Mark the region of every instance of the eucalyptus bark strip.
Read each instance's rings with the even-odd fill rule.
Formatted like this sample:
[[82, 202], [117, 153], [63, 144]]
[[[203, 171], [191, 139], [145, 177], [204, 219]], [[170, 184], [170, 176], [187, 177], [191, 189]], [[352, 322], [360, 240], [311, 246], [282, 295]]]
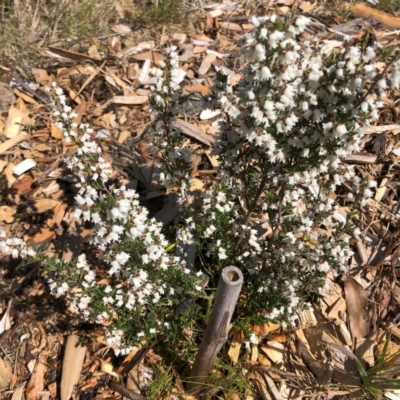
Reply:
[[200, 389], [207, 378], [213, 366], [215, 360], [221, 348], [225, 343], [228, 337], [228, 329], [243, 282], [243, 274], [237, 267], [231, 266], [223, 268], [220, 278], [216, 294], [212, 313], [192, 369], [188, 389], [191, 392], [195, 392]]

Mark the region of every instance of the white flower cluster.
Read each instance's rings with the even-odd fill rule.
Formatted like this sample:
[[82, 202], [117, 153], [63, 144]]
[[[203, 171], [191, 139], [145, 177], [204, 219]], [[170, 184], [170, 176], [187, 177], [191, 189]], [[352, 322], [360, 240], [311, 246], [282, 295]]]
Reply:
[[172, 128], [172, 121], [174, 117], [179, 111], [179, 107], [176, 101], [179, 99], [181, 90], [180, 84], [185, 76], [185, 71], [178, 68], [179, 64], [176, 45], [164, 49], [165, 61], [159, 61], [160, 68], [154, 68], [152, 72], [157, 79], [156, 85], [152, 88], [152, 93], [149, 100], [153, 112], [162, 120], [163, 126], [163, 131], [158, 143], [154, 143], [154, 149], [161, 149], [160, 156], [158, 159], [158, 166], [162, 172], [161, 179], [168, 190], [178, 187], [182, 189], [186, 189], [190, 186], [192, 179], [190, 175], [193, 168], [191, 160], [191, 153], [188, 149], [181, 146], [179, 133]]
[[33, 248], [27, 245], [25, 241], [19, 238], [8, 238], [5, 230], [0, 227], [0, 257], [3, 257], [11, 255], [14, 258], [20, 257], [24, 258], [28, 256], [35, 257], [36, 253]]
[[[243, 37], [244, 51], [250, 62], [242, 72], [244, 79], [233, 87], [223, 71], [219, 71], [217, 85], [218, 104], [228, 117], [221, 125], [213, 153], [219, 157], [221, 167], [219, 173], [224, 185], [236, 195], [244, 209], [237, 217], [225, 217], [216, 222], [211, 221], [205, 205], [205, 215], [199, 215], [199, 219], [205, 219], [203, 238], [218, 240], [222, 231], [226, 243], [232, 243], [237, 237], [241, 237], [239, 248], [229, 250], [234, 258], [230, 260], [245, 266], [254, 278], [248, 286], [249, 293], [259, 292], [260, 297], [250, 295], [249, 303], [256, 301], [266, 309], [265, 316], [272, 319], [283, 318], [292, 324], [303, 307], [307, 308], [304, 299], [310, 291], [318, 291], [328, 271], [346, 271], [349, 259], [352, 255], [345, 232], [350, 233], [355, 229], [350, 222], [340, 214], [334, 193], [344, 182], [353, 182], [353, 189], [348, 198], [364, 205], [365, 199], [373, 195], [374, 181], [363, 185], [352, 167], [340, 162], [349, 154], [360, 150], [360, 145], [364, 132], [362, 124], [377, 119], [387, 87], [398, 87], [400, 80], [400, 61], [392, 62], [391, 81], [380, 74], [373, 63], [383, 55], [381, 47], [359, 47], [346, 42], [342, 50], [327, 52], [324, 44], [316, 40], [300, 42], [299, 37], [310, 21], [304, 16], [284, 21], [274, 16], [251, 19], [255, 29]], [[259, 240], [254, 229], [247, 222], [256, 217], [269, 221], [273, 234], [266, 240]]]
[[[161, 231], [163, 225], [148, 217], [148, 211], [139, 204], [139, 194], [123, 186], [118, 188], [108, 183], [112, 168], [110, 163], [105, 160], [100, 146], [93, 137], [93, 131], [84, 124], [76, 126], [73, 121], [74, 115], [68, 111], [61, 112], [60, 108], [65, 108], [59, 89], [53, 85], [53, 110], [58, 125], [66, 137], [70, 137], [78, 147], [76, 154], [68, 160], [67, 166], [77, 174], [80, 181], [77, 185], [79, 192], [75, 198], [77, 205], [75, 217], [94, 223], [95, 233], [90, 240], [90, 245], [97, 250], [97, 255], [101, 268], [92, 266], [93, 261], [89, 262], [85, 254], [80, 255], [72, 267], [68, 267], [60, 260], [51, 269], [56, 271], [49, 281], [50, 287], [54, 294], [63, 295], [67, 293], [73, 308], [88, 321], [104, 325], [108, 343], [124, 354], [132, 349], [129, 343], [142, 341], [141, 336], [148, 337], [166, 328], [168, 323], [157, 319], [153, 321], [157, 326], [147, 326], [142, 319], [159, 305], [167, 317], [165, 307], [171, 309], [177, 305], [181, 294], [196, 287], [191, 282], [190, 271], [186, 269], [183, 261], [165, 251], [168, 243]], [[135, 339], [128, 340], [122, 327], [121, 319], [127, 318], [131, 329], [133, 316], [143, 323]], [[115, 324], [121, 328], [115, 330]], [[140, 322], [136, 322], [136, 330]]]

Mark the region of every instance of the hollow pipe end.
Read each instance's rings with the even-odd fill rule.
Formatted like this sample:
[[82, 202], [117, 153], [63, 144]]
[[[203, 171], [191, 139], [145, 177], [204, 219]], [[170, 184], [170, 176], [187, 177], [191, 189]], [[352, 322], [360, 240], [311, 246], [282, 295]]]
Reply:
[[243, 275], [242, 271], [238, 268], [234, 266], [226, 266], [222, 271], [222, 278], [226, 284], [230, 285], [231, 286], [238, 286], [243, 284]]

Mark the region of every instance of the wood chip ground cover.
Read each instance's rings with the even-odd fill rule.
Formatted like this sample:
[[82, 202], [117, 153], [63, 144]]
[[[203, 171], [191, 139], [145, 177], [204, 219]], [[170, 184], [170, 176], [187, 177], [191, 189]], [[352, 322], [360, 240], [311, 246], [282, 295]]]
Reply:
[[[76, 178], [66, 169], [63, 159], [75, 151], [74, 145], [66, 143], [52, 121], [44, 87], [54, 80], [63, 88], [77, 115], [76, 122], [87, 121], [97, 132], [103, 150], [116, 169], [114, 179], [133, 188], [144, 188], [152, 215], [167, 224], [180, 211], [175, 196], [168, 196], [149, 159], [146, 145], [152, 138], [152, 123], [147, 102], [153, 78], [150, 69], [160, 60], [163, 44], [174, 43], [179, 47], [183, 94], [192, 101], [175, 123], [182, 131], [195, 155], [193, 175], [196, 183], [189, 194], [192, 201], [211, 184], [218, 161], [210, 155], [210, 146], [214, 141], [219, 114], [202, 109], [201, 101], [195, 101], [210, 92], [217, 67], [224, 68], [232, 79], [242, 79], [235, 72], [243, 61], [238, 54], [237, 39], [253, 27], [249, 17], [254, 14], [302, 12], [310, 16], [313, 22], [304, 39], [319, 37], [332, 47], [341, 47], [343, 38], [350, 37], [359, 40], [367, 29], [371, 29], [382, 44], [399, 44], [398, 16], [374, 9], [365, 4], [354, 4], [346, 21], [322, 2], [290, 1], [268, 2], [254, 7], [232, 2], [209, 4], [194, 12], [193, 24], [171, 35], [160, 33], [156, 38], [138, 42], [134, 27], [124, 24], [111, 24], [115, 36], [100, 41], [93, 39], [87, 53], [53, 46], [40, 49], [48, 58], [46, 67], [31, 65], [32, 82], [25, 83], [18, 78], [17, 69], [2, 64], [0, 80], [0, 225], [11, 236], [22, 238], [46, 254], [62, 254], [63, 258], [70, 259], [80, 253], [92, 228], [73, 218], [72, 207]], [[253, 328], [260, 340], [245, 357], [240, 345], [240, 334], [222, 349], [220, 358], [248, 383], [245, 399], [354, 398], [366, 395], [366, 379], [380, 385], [373, 368], [378, 365], [384, 377], [400, 380], [400, 286], [397, 277], [400, 261], [399, 164], [400, 150], [399, 91], [392, 91], [389, 95], [377, 124], [369, 127], [362, 152], [349, 156], [345, 161], [355, 165], [359, 174], [379, 181], [375, 197], [368, 201], [358, 220], [363, 235], [353, 240], [354, 254], [350, 275], [341, 281], [328, 277], [320, 296], [314, 299], [314, 309], [301, 317], [296, 328], [285, 331], [272, 323]], [[46, 284], [40, 277], [39, 265], [27, 265], [19, 260], [2, 258], [0, 262], [0, 397], [9, 399], [130, 398], [193, 399], [183, 391], [188, 369], [177, 366], [157, 347], [136, 351], [124, 357], [115, 357], [105, 341], [100, 329], [77, 324], [65, 308], [62, 301], [49, 296]], [[215, 387], [203, 391], [202, 398], [239, 399], [239, 389], [218, 384], [229, 376], [227, 368], [217, 371]], [[388, 399], [400, 399], [400, 390], [385, 386], [381, 388]], [[260, 227], [260, 235], [267, 235], [268, 228]], [[341, 212], [345, 217], [346, 207], [344, 199]], [[361, 375], [359, 365], [365, 369], [367, 376]]]

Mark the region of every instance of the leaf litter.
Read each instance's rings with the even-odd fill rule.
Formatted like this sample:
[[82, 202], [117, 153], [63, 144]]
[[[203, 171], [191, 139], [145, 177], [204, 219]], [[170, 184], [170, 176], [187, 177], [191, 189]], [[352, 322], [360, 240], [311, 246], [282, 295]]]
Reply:
[[[370, 28], [382, 44], [398, 44], [399, 33], [389, 28], [399, 28], [399, 17], [360, 3], [352, 6], [350, 20], [343, 20], [318, 2], [298, 1], [270, 1], [256, 8], [233, 2], [207, 4], [197, 10], [193, 21], [185, 31], [161, 35], [161, 39], [143, 41], [131, 26], [122, 23], [109, 26], [116, 35], [101, 41], [93, 38], [88, 53], [53, 46], [40, 49], [49, 57], [45, 68], [33, 67], [31, 71], [34, 81], [28, 84], [22, 82], [10, 68], [1, 65], [0, 92], [4, 108], [0, 116], [0, 187], [1, 191], [0, 224], [12, 236], [22, 238], [48, 254], [62, 254], [65, 260], [75, 256], [92, 230], [73, 218], [71, 203], [76, 179], [65, 167], [63, 160], [76, 149], [66, 142], [50, 119], [44, 87], [54, 80], [69, 94], [78, 122], [88, 120], [101, 135], [101, 146], [118, 173], [113, 178], [134, 189], [140, 182], [148, 189], [147, 200], [162, 198], [153, 211], [157, 220], [168, 223], [180, 212], [179, 198], [166, 192], [149, 157], [145, 144], [151, 141], [154, 127], [147, 102], [153, 80], [150, 71], [163, 57], [161, 53], [163, 45], [171, 42], [179, 46], [183, 94], [206, 96], [210, 91], [217, 68], [223, 68], [232, 80], [241, 80], [241, 76], [233, 72], [242, 61], [238, 55], [237, 39], [253, 27], [249, 17], [254, 14], [302, 12], [311, 17], [312, 23], [306, 36], [323, 38], [328, 48], [340, 47], [346, 38], [359, 39]], [[361, 152], [347, 157], [346, 162], [356, 165], [359, 175], [371, 177], [379, 182], [375, 198], [368, 201], [358, 221], [363, 233], [351, 239], [355, 250], [350, 274], [341, 282], [328, 277], [320, 296], [314, 299], [314, 309], [301, 316], [296, 328], [284, 330], [273, 324], [252, 327], [259, 339], [248, 355], [243, 358], [240, 332], [223, 350], [222, 358], [229, 362], [242, 365], [250, 383], [255, 375], [257, 383], [246, 398], [290, 399], [320, 396], [327, 398], [350, 395], [365, 387], [365, 378], [357, 367], [363, 363], [367, 371], [380, 363], [382, 367], [397, 365], [400, 359], [400, 293], [396, 271], [400, 265], [398, 236], [400, 224], [398, 193], [400, 152], [398, 91], [392, 91], [383, 109], [378, 125], [370, 126]], [[163, 355], [137, 350], [126, 356], [122, 363], [112, 353], [98, 328], [86, 334], [68, 315], [61, 301], [49, 297], [42, 281], [37, 278], [37, 266], [28, 266], [11, 259], [1, 262], [0, 388], [13, 398], [39, 399], [52, 398], [113, 398], [120, 397], [142, 399], [162, 363]], [[209, 154], [217, 128], [214, 123], [220, 113], [197, 107], [194, 100], [187, 100], [189, 106], [175, 124], [188, 138], [187, 146], [195, 150], [198, 158], [193, 173], [197, 184], [191, 191], [192, 200], [209, 186], [218, 161]], [[164, 399], [185, 398], [181, 381], [185, 374], [175, 372], [175, 385], [170, 393], [159, 396]], [[384, 387], [386, 398], [399, 399], [400, 392]], [[268, 227], [260, 228], [260, 235], [268, 235]]]

